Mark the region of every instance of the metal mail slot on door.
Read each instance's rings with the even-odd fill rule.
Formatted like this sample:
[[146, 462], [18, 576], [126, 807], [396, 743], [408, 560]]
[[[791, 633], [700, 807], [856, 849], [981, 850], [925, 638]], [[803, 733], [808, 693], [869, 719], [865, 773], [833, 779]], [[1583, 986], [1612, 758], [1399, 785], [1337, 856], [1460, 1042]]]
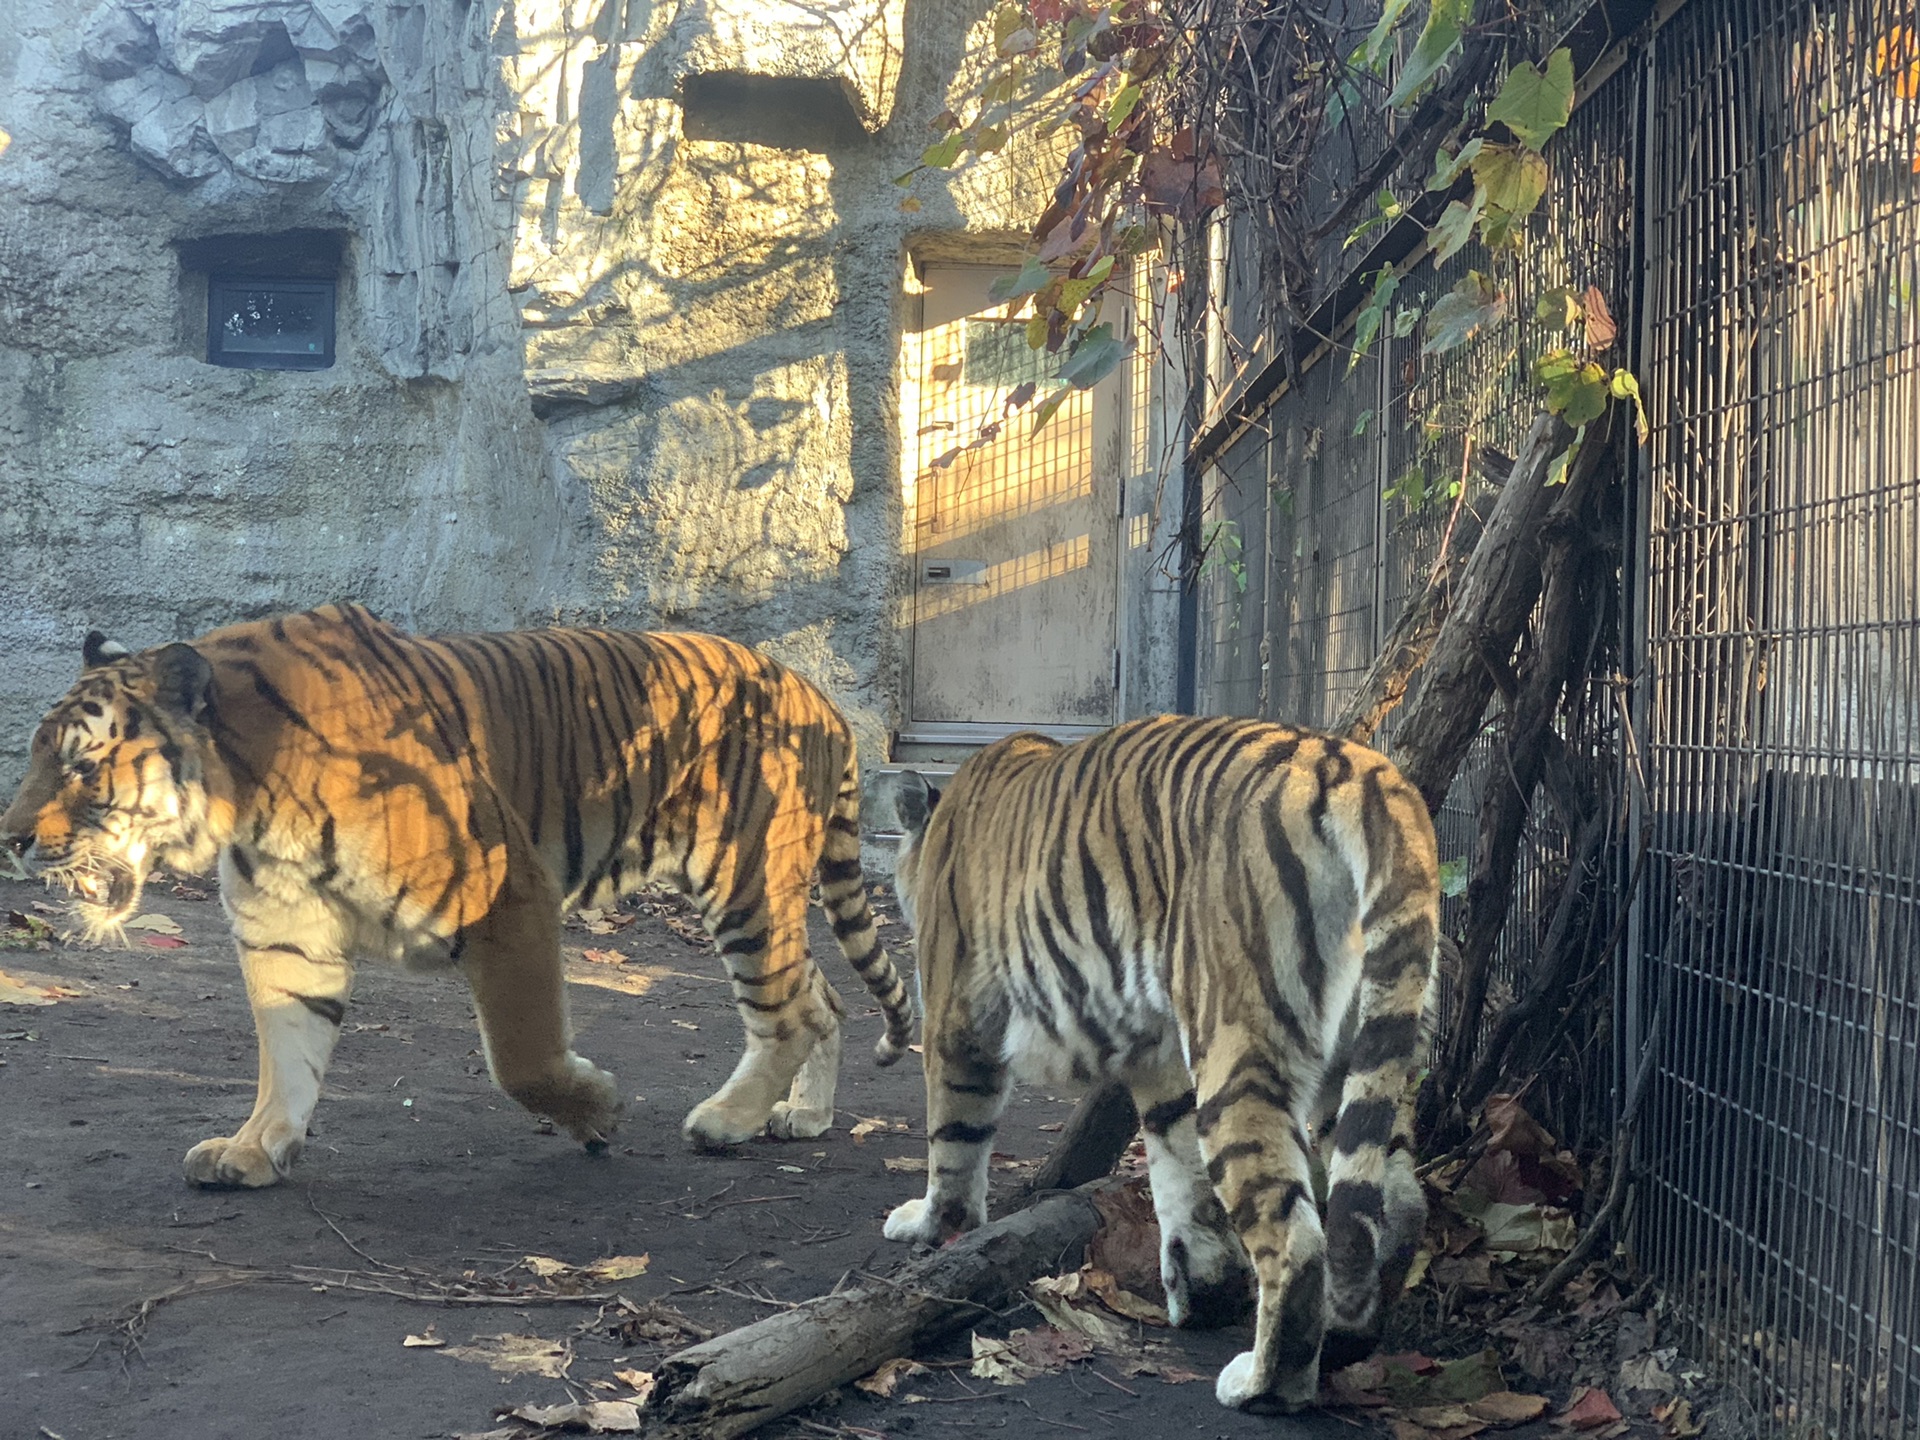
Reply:
[[921, 578], [923, 584], [960, 584], [987, 585], [988, 562], [977, 560], [943, 560], [923, 563]]

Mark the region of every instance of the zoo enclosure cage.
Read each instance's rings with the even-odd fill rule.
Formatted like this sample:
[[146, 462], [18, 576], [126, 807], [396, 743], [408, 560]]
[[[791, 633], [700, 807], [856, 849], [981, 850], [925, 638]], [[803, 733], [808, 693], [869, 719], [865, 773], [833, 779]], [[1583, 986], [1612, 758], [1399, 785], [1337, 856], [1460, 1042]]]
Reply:
[[[1644, 445], [1622, 445], [1629, 500], [1619, 526], [1620, 577], [1580, 687], [1556, 724], [1570, 751], [1604, 772], [1625, 809], [1608, 876], [1617, 896], [1646, 851], [1625, 940], [1586, 981], [1613, 1002], [1574, 1026], [1552, 1069], [1546, 1120], [1568, 1144], [1607, 1137], [1644, 1046], [1655, 1056], [1638, 1129], [1627, 1239], [1662, 1286], [1672, 1327], [1747, 1407], [1754, 1435], [1888, 1438], [1920, 1427], [1920, 294], [1920, 16], [1895, 0], [1697, 0], [1660, 6], [1554, 7], [1613, 24], [1607, 65], [1549, 149], [1552, 178], [1517, 292], [1598, 285], [1619, 323], [1618, 358], [1641, 376], [1651, 427]], [[1350, 370], [1342, 346], [1290, 376], [1270, 405], [1200, 470], [1198, 620], [1191, 659], [1195, 708], [1329, 724], [1441, 546], [1454, 483], [1484, 489], [1489, 467], [1462, 461], [1462, 435], [1513, 454], [1536, 407], [1523, 367], [1547, 342], [1527, 306], [1459, 352], [1421, 358], [1418, 333], [1382, 340]], [[1551, 806], [1536, 806], [1495, 968], [1495, 998], [1524, 982], [1568, 862], [1569, 840]], [[1480, 796], [1498, 777], [1483, 738], [1438, 819], [1443, 859], [1470, 854]], [[1436, 296], [1489, 259], [1472, 246], [1447, 263], [1409, 269], [1399, 293]]]

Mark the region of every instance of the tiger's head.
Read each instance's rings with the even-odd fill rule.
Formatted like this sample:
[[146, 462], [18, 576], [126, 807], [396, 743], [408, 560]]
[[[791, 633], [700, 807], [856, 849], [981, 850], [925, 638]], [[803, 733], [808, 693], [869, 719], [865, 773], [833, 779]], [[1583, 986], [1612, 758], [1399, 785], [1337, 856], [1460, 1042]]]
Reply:
[[206, 722], [211, 701], [212, 667], [192, 646], [176, 643], [134, 655], [96, 631], [87, 635], [80, 680], [43, 718], [32, 739], [28, 772], [15, 799], [0, 818], [0, 843], [74, 894], [74, 911], [89, 939], [122, 938], [121, 927], [137, 910], [146, 877], [157, 861], [188, 871], [204, 870], [220, 846], [210, 827], [209, 766], [216, 764]]
[[897, 775], [892, 797], [896, 815], [904, 829], [896, 859], [895, 890], [908, 926], [918, 932], [917, 901], [921, 885], [923, 845], [928, 825], [942, 792], [917, 771], [905, 770]]

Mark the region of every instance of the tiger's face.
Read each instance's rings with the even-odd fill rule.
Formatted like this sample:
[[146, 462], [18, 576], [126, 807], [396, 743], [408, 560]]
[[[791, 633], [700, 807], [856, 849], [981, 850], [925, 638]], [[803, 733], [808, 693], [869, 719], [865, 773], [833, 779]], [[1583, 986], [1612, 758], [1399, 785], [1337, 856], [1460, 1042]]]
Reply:
[[903, 915], [910, 929], [918, 931], [918, 899], [921, 886], [921, 860], [926, 829], [942, 793], [916, 771], [906, 770], [897, 775], [892, 798], [896, 814], [903, 828], [902, 838], [897, 852], [894, 887]]
[[219, 848], [209, 834], [205, 760], [211, 745], [203, 723], [210, 699], [212, 668], [192, 647], [177, 644], [134, 655], [95, 632], [87, 637], [82, 678], [43, 718], [32, 740], [28, 773], [14, 801], [0, 817], [0, 842], [75, 895], [74, 911], [89, 939], [119, 938], [121, 927], [137, 910], [145, 880], [157, 860], [185, 870], [204, 870]]

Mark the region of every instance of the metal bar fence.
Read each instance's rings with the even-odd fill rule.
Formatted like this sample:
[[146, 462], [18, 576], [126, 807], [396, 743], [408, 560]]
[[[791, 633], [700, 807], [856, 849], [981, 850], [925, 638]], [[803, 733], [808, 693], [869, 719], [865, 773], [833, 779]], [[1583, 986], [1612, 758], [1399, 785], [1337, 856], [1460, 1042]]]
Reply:
[[[1641, 1124], [1628, 1232], [1637, 1257], [1664, 1285], [1671, 1325], [1748, 1406], [1753, 1435], [1880, 1440], [1920, 1428], [1920, 294], [1920, 16], [1911, 0], [1701, 0], [1667, 8], [1549, 149], [1553, 182], [1514, 291], [1528, 300], [1553, 284], [1600, 286], [1647, 393], [1651, 435], [1628, 459], [1634, 494], [1622, 526], [1622, 582], [1582, 689], [1561, 716], [1562, 739], [1635, 799], [1612, 870], [1623, 883], [1643, 820], [1651, 837], [1636, 917], [1617, 970], [1585, 977], [1614, 1006], [1576, 1028], [1541, 1094], [1547, 1123], [1569, 1144], [1598, 1143], [1610, 1132], [1623, 1074], [1645, 1040], [1659, 1055]], [[1300, 375], [1204, 475], [1196, 700], [1201, 710], [1329, 723], [1437, 552], [1455, 487], [1490, 483], [1462, 442], [1511, 451], [1536, 406], [1523, 372], [1551, 335], [1523, 310], [1439, 362], [1418, 354], [1418, 333], [1382, 343], [1349, 371], [1341, 351]], [[1567, 860], [1568, 836], [1546, 805], [1536, 807], [1495, 972], [1495, 999], [1524, 980]], [[1439, 817], [1443, 859], [1469, 854], [1481, 794], [1499, 779], [1483, 740]], [[1470, 248], [1445, 265], [1421, 262], [1400, 293], [1436, 296], [1488, 259]], [[1659, 1035], [1640, 1034], [1661, 993]]]

